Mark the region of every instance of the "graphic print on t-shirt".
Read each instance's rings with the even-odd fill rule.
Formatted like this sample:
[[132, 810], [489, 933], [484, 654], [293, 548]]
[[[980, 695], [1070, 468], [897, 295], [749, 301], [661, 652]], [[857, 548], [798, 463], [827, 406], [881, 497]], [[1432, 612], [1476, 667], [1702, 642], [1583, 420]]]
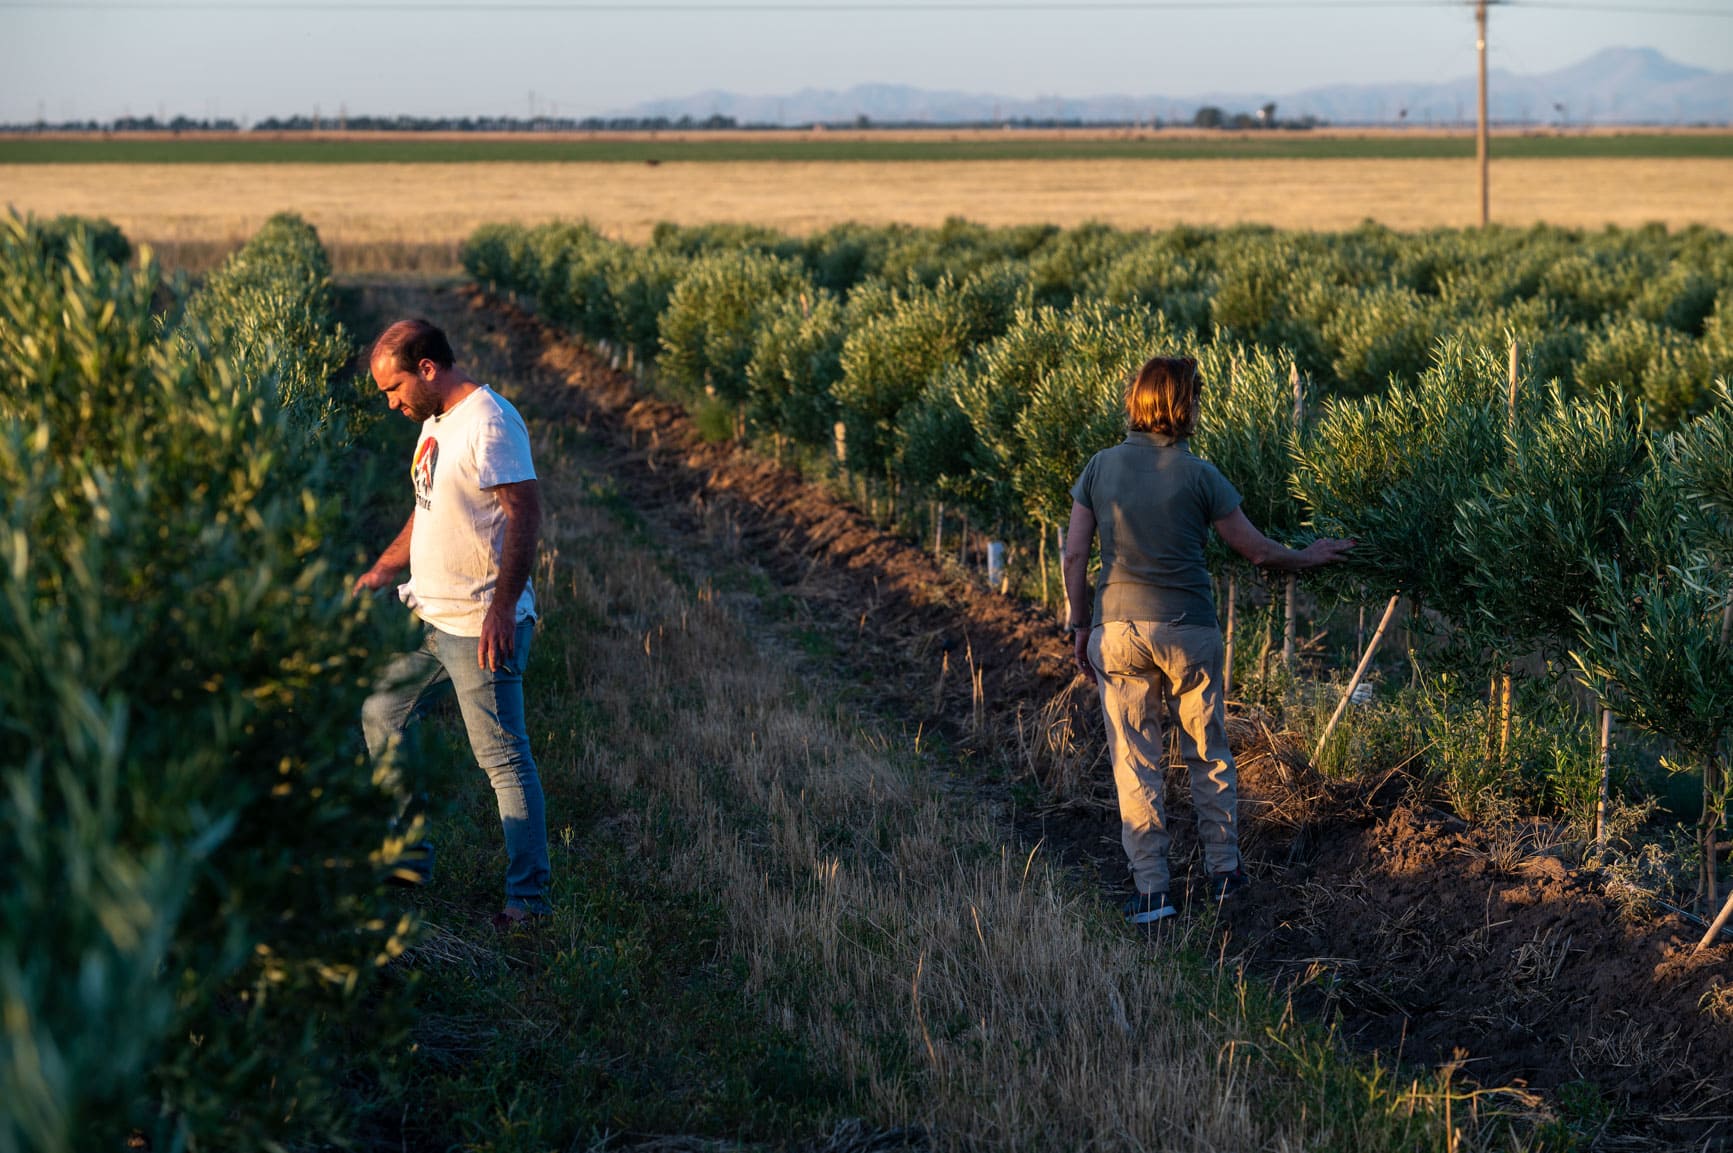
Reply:
[[431, 500], [438, 453], [438, 444], [436, 439], [430, 436], [422, 441], [416, 451], [412, 468], [412, 478], [417, 500], [418, 507], [424, 510], [430, 510], [432, 506]]

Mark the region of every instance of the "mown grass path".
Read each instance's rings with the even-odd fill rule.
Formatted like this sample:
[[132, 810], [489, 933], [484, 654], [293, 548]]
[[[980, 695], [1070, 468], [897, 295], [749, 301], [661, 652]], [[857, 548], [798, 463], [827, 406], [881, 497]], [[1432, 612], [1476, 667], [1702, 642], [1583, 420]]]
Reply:
[[[373, 315], [424, 314], [450, 329], [464, 364], [515, 398], [532, 427], [548, 512], [537, 592], [545, 614], [528, 676], [531, 733], [548, 794], [557, 913], [541, 930], [500, 940], [479, 926], [494, 900], [501, 863], [491, 797], [448, 715], [427, 726], [416, 763], [433, 804], [441, 877], [413, 898], [429, 925], [404, 971], [418, 981], [421, 1015], [405, 1085], [367, 1103], [373, 1141], [396, 1148], [573, 1149], [681, 1137], [681, 1147], [1176, 1149], [1415, 1149], [1447, 1146], [1446, 1103], [1435, 1080], [1401, 1084], [1291, 1019], [1266, 993], [1206, 956], [1208, 919], [1194, 918], [1157, 940], [1127, 932], [1093, 889], [1015, 838], [997, 792], [955, 774], [955, 759], [876, 707], [881, 695], [829, 660], [822, 609], [772, 582], [733, 522], [680, 481], [674, 450], [620, 443], [567, 382], [584, 368], [566, 349], [532, 344], [454, 294], [387, 288], [366, 301]], [[1466, 1097], [1451, 1117], [1472, 1149], [1498, 1127], [1465, 1124]], [[661, 466], [669, 478], [660, 500], [644, 479]]]

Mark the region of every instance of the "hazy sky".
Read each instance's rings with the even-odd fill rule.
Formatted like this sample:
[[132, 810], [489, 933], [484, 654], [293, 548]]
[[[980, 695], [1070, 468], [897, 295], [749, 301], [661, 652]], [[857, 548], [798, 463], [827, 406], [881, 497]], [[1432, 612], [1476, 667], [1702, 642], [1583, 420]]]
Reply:
[[[878, 11], [838, 11], [840, 0], [761, 0], [757, 12], [742, 0], [688, 0], [681, 12], [654, 0], [602, 11], [594, 0], [451, 0], [390, 11], [345, 9], [330, 0], [281, 0], [268, 10], [248, 9], [257, 0], [156, 2], [117, 0], [102, 9], [46, 0], [31, 6], [0, 0], [0, 121], [110, 117], [124, 113], [260, 118], [297, 112], [400, 114], [526, 114], [534, 91], [537, 112], [582, 115], [713, 88], [760, 94], [883, 81], [1022, 97], [1116, 93], [1186, 96], [1212, 91], [1259, 89], [1282, 93], [1334, 82], [1441, 81], [1473, 72], [1471, 9], [1395, 0], [1364, 7], [1327, 6], [1319, 0], [1271, 0], [1268, 9], [1109, 10], [1055, 1], [1047, 10], [1029, 10], [1030, 0], [1003, 0], [999, 8], [973, 12], [885, 10], [921, 0], [865, 0]], [[1727, 10], [1733, 0], [1582, 0], [1579, 9], [1525, 7], [1518, 1], [1492, 9], [1492, 66], [1529, 74], [1562, 67], [1609, 46], [1650, 46], [1683, 63], [1733, 70], [1733, 19], [1663, 13], [1684, 8]], [[566, 4], [565, 11], [525, 10], [537, 4]], [[1598, 3], [1630, 11], [1586, 11]]]

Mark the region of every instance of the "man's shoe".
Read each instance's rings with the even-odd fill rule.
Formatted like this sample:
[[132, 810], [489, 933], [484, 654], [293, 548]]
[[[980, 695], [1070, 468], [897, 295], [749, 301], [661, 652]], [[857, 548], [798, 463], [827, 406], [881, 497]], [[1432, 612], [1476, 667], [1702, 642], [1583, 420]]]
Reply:
[[1177, 915], [1177, 908], [1170, 902], [1167, 891], [1152, 893], [1140, 893], [1126, 900], [1122, 909], [1127, 922], [1134, 925], [1150, 924]]
[[534, 912], [515, 906], [509, 906], [490, 917], [489, 925], [497, 933], [508, 934], [526, 930], [547, 921], [547, 914]]
[[1206, 885], [1206, 893], [1211, 901], [1219, 904], [1229, 899], [1247, 887], [1249, 881], [1241, 868], [1237, 867], [1229, 871], [1211, 874]]

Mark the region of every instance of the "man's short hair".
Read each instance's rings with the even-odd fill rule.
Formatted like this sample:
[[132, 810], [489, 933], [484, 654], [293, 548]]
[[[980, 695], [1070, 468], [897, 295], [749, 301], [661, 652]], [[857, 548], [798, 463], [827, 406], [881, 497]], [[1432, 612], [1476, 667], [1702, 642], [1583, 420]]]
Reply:
[[1127, 389], [1125, 400], [1129, 429], [1136, 431], [1181, 438], [1189, 437], [1195, 429], [1198, 413], [1198, 395], [1201, 385], [1198, 362], [1192, 357], [1158, 357], [1147, 361]]
[[414, 372], [422, 360], [430, 360], [442, 369], [450, 369], [456, 362], [448, 339], [441, 329], [421, 317], [397, 321], [385, 329], [374, 342], [370, 354], [370, 362], [384, 356], [391, 356], [399, 370]]

